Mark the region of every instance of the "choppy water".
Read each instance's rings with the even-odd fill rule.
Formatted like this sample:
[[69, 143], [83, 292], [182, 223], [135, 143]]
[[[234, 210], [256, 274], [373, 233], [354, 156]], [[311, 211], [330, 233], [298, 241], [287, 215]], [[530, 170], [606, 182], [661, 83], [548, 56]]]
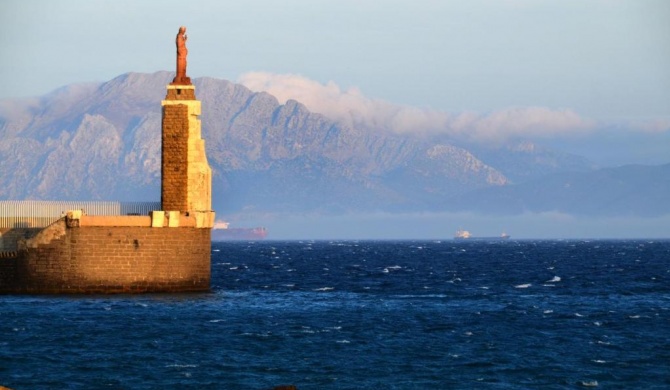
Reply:
[[518, 241], [492, 242], [316, 242], [214, 243], [212, 254], [212, 294], [60, 297], [0, 296], [0, 385], [20, 389], [152, 389], [165, 387], [227, 389], [267, 389], [280, 384], [293, 384], [301, 389], [500, 389], [601, 387], [606, 388], [670, 388], [670, 241]]

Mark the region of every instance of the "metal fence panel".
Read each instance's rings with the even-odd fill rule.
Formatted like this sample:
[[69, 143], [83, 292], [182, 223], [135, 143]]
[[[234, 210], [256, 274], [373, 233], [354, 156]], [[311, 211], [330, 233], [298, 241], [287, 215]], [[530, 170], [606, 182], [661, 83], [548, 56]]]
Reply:
[[125, 215], [148, 215], [150, 211], [162, 209], [160, 202], [107, 202], [85, 201], [27, 201], [0, 201], [0, 228], [13, 228], [46, 227], [60, 218], [69, 210], [83, 210], [86, 215], [108, 215], [112, 216]]

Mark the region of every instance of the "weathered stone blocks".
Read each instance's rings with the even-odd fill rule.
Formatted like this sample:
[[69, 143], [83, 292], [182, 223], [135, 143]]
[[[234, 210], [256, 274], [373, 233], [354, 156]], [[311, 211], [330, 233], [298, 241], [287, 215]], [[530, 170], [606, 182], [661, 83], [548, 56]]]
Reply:
[[25, 248], [19, 251], [17, 257], [12, 259], [0, 259], [0, 293], [39, 293], [44, 294], [79, 293], [116, 293], [208, 291], [210, 286], [211, 229], [171, 228], [160, 229], [149, 227], [108, 227], [102, 226], [68, 227], [64, 219], [52, 225], [54, 230], [63, 231], [61, 236], [50, 235], [51, 239], [47, 241], [39, 237], [33, 238], [38, 244], [29, 241]]

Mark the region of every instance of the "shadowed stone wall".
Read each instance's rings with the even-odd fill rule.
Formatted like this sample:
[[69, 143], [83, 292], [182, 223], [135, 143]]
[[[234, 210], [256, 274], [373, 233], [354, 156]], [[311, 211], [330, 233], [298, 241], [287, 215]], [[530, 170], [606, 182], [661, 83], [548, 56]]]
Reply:
[[187, 174], [188, 160], [188, 106], [180, 104], [178, 105], [163, 106], [162, 156], [162, 174], [161, 178], [162, 192], [162, 197], [161, 201], [163, 210], [188, 210], [187, 198], [188, 178]]

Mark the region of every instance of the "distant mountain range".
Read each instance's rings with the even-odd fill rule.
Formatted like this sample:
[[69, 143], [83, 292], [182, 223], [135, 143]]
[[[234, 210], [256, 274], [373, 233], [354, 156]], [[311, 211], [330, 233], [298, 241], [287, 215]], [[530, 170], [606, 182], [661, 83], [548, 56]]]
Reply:
[[534, 213], [556, 211], [573, 215], [596, 216], [610, 216], [629, 217], [633, 216], [652, 217], [670, 214], [670, 163], [660, 166], [651, 166], [631, 165], [614, 168], [605, 168], [588, 172], [566, 172], [554, 174], [519, 184], [473, 191], [464, 196], [452, 199], [451, 206], [453, 210], [469, 210], [497, 214], [516, 214], [528, 212]]
[[[335, 122], [291, 99], [283, 105], [266, 92], [254, 93], [242, 85], [210, 78], [194, 79], [197, 98], [202, 101], [202, 125], [209, 162], [213, 169], [213, 207], [218, 213], [277, 212], [344, 213], [364, 211], [387, 211], [391, 212], [465, 210], [499, 213], [515, 213], [527, 211], [559, 211], [592, 215], [653, 215], [670, 212], [670, 165], [622, 167], [598, 170], [585, 158], [539, 147], [529, 142], [492, 148], [461, 144], [447, 138], [423, 135], [399, 135], [380, 129], [362, 129]], [[161, 101], [172, 75], [169, 71], [150, 74], [127, 73], [105, 83], [66, 86], [40, 98], [0, 101], [0, 159], [0, 199], [117, 200], [160, 200], [160, 155]]]

